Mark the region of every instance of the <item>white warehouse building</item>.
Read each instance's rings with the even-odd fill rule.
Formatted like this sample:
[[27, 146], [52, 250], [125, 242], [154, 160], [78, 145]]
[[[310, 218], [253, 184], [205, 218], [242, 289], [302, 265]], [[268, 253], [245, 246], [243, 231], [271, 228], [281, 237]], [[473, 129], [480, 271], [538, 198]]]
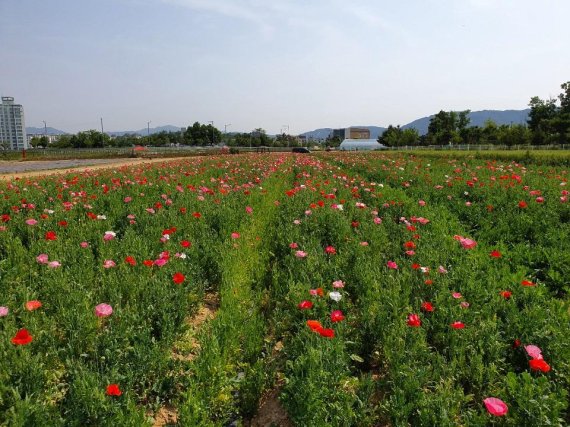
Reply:
[[385, 149], [387, 147], [379, 143], [374, 139], [344, 139], [338, 148], [341, 150], [347, 151], [374, 150]]

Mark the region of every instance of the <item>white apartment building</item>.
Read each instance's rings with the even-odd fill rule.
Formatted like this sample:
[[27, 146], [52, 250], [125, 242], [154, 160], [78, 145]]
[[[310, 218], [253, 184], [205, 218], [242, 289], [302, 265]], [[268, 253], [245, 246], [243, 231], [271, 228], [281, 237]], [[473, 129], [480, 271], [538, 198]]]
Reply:
[[14, 98], [12, 97], [4, 96], [1, 98], [2, 102], [0, 105], [0, 144], [3, 144], [7, 143], [7, 147], [14, 150], [28, 149], [28, 144], [25, 127], [24, 112], [22, 105], [14, 103]]

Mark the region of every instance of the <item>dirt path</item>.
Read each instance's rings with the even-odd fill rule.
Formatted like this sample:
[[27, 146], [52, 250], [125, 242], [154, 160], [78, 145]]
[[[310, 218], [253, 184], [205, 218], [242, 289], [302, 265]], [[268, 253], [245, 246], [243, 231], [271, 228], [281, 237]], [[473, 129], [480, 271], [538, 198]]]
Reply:
[[185, 159], [185, 157], [169, 158], [145, 159], [136, 158], [130, 159], [87, 159], [69, 160], [47, 161], [13, 162], [0, 162], [0, 181], [10, 181], [18, 178], [22, 179], [26, 178], [41, 177], [51, 175], [64, 174], [128, 166], [153, 163], [165, 162]]

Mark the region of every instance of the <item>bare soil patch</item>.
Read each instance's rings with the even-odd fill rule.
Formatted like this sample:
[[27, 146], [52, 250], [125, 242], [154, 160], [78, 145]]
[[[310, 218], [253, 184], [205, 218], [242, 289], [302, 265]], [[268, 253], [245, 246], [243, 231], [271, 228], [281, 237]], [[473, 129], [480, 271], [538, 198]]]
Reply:
[[281, 427], [292, 427], [293, 425], [286, 411], [279, 400], [278, 397], [280, 393], [280, 388], [279, 386], [267, 392], [261, 399], [259, 408], [257, 413], [250, 422], [249, 427], [268, 427], [272, 426]]
[[189, 327], [186, 332], [175, 345], [175, 349], [173, 351], [172, 357], [179, 360], [190, 361], [194, 360], [200, 349], [200, 344], [197, 338], [198, 332], [204, 323], [213, 320], [220, 305], [219, 299], [219, 295], [215, 293], [209, 293], [204, 296], [204, 299], [196, 314], [188, 318], [186, 322]]
[[176, 425], [178, 421], [178, 413], [175, 407], [169, 406], [163, 406], [154, 417], [153, 427], [161, 427], [171, 425]]
[[66, 165], [65, 161], [41, 161], [19, 162], [0, 162], [5, 167], [1, 170], [10, 170], [9, 166], [22, 165], [27, 168], [23, 171], [19, 171], [0, 173], [0, 181], [11, 181], [18, 178], [23, 179], [37, 177], [42, 177], [52, 175], [77, 173], [96, 170], [117, 168], [127, 166], [131, 166], [161, 162], [166, 162], [179, 160], [186, 158], [183, 157], [179, 158], [167, 158], [145, 159], [136, 158], [130, 159], [86, 159], [84, 165], [71, 167]]

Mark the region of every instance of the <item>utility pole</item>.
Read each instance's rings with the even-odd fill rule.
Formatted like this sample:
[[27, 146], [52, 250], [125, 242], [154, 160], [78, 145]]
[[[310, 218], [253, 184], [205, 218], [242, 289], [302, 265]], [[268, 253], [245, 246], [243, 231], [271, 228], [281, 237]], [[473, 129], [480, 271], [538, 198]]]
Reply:
[[104, 119], [100, 118], [101, 126], [101, 133], [104, 134], [103, 120]]
[[289, 135], [289, 125], [283, 125], [283, 130], [287, 129], [287, 147], [289, 147], [290, 143], [289, 137], [288, 133]]
[[44, 125], [44, 136], [48, 137], [47, 136], [47, 126], [46, 121], [43, 121]]
[[150, 142], [150, 125], [151, 121], [148, 121], [147, 124], [147, 134], [148, 142]]

